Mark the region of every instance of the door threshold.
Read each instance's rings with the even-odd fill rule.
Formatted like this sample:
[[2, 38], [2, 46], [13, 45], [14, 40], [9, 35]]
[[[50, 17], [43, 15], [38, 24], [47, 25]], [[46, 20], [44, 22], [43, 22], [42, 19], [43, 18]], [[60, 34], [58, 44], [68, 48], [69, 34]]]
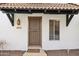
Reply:
[[43, 48], [39, 45], [30, 45], [29, 44], [28, 49], [40, 49]]

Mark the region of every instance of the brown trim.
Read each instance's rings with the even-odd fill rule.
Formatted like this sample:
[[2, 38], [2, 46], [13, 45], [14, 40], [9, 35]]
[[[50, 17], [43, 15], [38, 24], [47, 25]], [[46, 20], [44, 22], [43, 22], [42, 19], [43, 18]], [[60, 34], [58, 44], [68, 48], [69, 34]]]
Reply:
[[46, 52], [48, 56], [79, 56], [79, 49], [67, 49], [69, 50], [65, 49], [62, 49], [58, 50], [48, 50], [44, 52]]
[[[68, 49], [62, 49], [58, 50], [49, 50], [45, 51], [47, 55], [47, 56], [79, 56], [79, 49], [69, 49], [69, 55], [68, 55], [67, 50]], [[23, 54], [27, 51], [19, 50], [0, 50], [0, 56], [23, 56]], [[37, 50], [36, 52], [38, 52]]]
[[41, 27], [40, 29], [41, 33], [40, 31], [41, 38], [40, 42], [41, 40], [41, 45], [40, 45], [42, 48], [42, 16], [28, 16], [28, 47], [29, 45], [29, 18], [32, 17], [36, 17], [40, 18], [40, 23], [41, 21], [40, 25]]
[[19, 50], [0, 50], [0, 56], [23, 56], [23, 54], [27, 51]]

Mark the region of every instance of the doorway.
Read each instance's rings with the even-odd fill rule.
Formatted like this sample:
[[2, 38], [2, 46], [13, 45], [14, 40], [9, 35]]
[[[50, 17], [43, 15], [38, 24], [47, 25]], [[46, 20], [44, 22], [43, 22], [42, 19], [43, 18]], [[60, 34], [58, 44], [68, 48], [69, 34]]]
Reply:
[[41, 23], [42, 17], [28, 17], [29, 23], [29, 37], [27, 38], [29, 38], [28, 42], [29, 40], [28, 45], [31, 46], [41, 46], [42, 41], [41, 43], [42, 40], [41, 39], [42, 34], [41, 36], [41, 27], [42, 29]]

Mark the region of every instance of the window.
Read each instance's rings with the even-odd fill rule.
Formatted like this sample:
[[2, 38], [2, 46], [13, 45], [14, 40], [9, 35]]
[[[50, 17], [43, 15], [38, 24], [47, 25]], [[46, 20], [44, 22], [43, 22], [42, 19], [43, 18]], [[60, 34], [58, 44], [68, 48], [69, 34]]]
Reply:
[[60, 27], [60, 22], [56, 20], [50, 20], [49, 23], [49, 40], [59, 40], [59, 27], [60, 29], [59, 25]]

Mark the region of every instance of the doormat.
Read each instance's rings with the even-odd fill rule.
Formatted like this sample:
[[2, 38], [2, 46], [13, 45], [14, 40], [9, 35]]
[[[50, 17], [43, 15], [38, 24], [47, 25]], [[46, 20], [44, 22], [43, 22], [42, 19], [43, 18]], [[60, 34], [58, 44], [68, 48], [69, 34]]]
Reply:
[[28, 49], [27, 53], [28, 52], [33, 53], [40, 53], [40, 49]]

